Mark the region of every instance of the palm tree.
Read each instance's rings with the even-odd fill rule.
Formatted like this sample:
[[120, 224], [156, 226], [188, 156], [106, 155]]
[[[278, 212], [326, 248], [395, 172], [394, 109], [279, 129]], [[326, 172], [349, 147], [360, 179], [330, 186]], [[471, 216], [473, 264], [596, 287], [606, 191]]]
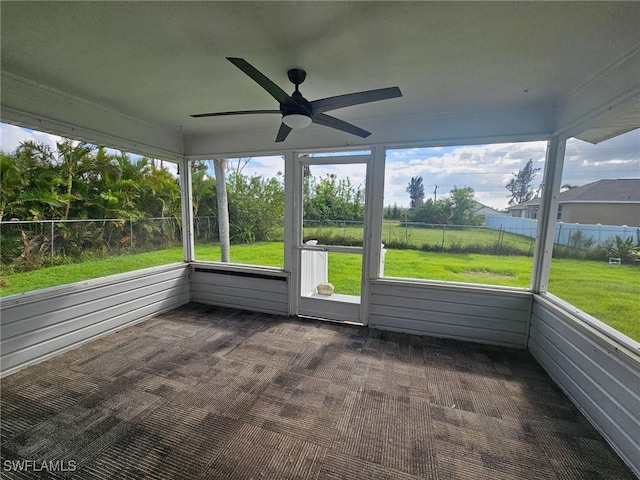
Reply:
[[92, 145], [82, 142], [75, 144], [70, 140], [66, 139], [56, 144], [61, 165], [66, 184], [65, 202], [66, 202], [65, 210], [63, 220], [68, 219], [72, 201], [74, 198], [73, 192], [74, 178], [83, 171], [88, 170], [92, 168], [90, 155], [96, 147]]
[[15, 156], [8, 155], [0, 151], [0, 222], [3, 219], [5, 212], [10, 207], [12, 202], [24, 188], [25, 181], [17, 165]]
[[59, 209], [65, 205], [64, 198], [58, 193], [58, 186], [63, 181], [59, 174], [58, 169], [54, 167], [54, 155], [49, 146], [43, 143], [39, 144], [32, 141], [26, 141], [21, 143], [14, 153], [16, 164], [24, 180], [22, 187], [17, 190], [17, 194], [10, 203], [11, 207], [11, 215], [25, 219], [38, 220], [49, 218], [53, 219], [61, 217]]
[[192, 203], [194, 216], [206, 214], [211, 214], [211, 212], [204, 213], [205, 207], [200, 203], [204, 200], [213, 196], [214, 185], [207, 173], [207, 166], [197, 161], [191, 162], [192, 178]]
[[422, 177], [416, 176], [417, 177], [412, 177], [406, 190], [410, 197], [411, 201], [410, 207], [413, 208], [418, 206], [422, 204], [425, 194], [424, 188], [423, 181]]

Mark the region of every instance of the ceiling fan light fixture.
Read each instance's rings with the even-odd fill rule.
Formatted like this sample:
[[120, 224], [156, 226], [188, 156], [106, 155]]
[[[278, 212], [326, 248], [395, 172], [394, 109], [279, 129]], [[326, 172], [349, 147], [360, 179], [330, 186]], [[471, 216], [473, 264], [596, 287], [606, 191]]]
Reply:
[[310, 116], [297, 113], [285, 115], [282, 118], [283, 123], [292, 129], [301, 129], [305, 128], [311, 124], [312, 120]]

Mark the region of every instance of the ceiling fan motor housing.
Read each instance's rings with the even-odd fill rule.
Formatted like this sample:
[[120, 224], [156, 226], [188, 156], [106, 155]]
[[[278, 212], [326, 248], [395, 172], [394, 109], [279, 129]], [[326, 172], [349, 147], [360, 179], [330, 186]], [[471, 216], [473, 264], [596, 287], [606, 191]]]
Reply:
[[280, 105], [280, 110], [283, 116], [295, 114], [299, 114], [304, 115], [310, 117], [312, 116], [312, 110], [311, 103], [303, 97], [301, 93], [296, 90], [291, 96], [293, 101], [281, 104]]

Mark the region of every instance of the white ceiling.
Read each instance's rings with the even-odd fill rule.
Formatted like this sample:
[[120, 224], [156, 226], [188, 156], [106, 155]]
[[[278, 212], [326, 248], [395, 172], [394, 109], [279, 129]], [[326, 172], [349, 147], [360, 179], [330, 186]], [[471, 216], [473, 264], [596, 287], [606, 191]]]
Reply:
[[[547, 135], [603, 108], [609, 86], [616, 98], [635, 102], [639, 89], [640, 2], [107, 2], [1, 2], [1, 50], [3, 119], [52, 129], [77, 127], [78, 136], [104, 131], [117, 143], [155, 144], [159, 151], [197, 155], [213, 150], [230, 151], [357, 144], [361, 139], [317, 125], [292, 133], [283, 146], [273, 143], [280, 121], [277, 116], [246, 116], [193, 119], [188, 114], [216, 111], [278, 108], [275, 100], [224, 58], [230, 56], [244, 58], [288, 92], [293, 90], [285, 74], [290, 67], [303, 67], [309, 76], [300, 89], [308, 100], [371, 89], [399, 85], [404, 97], [332, 111], [332, 115], [373, 131], [367, 143], [469, 138]], [[624, 68], [630, 69], [618, 85], [606, 80]], [[580, 95], [595, 96], [593, 108]]]

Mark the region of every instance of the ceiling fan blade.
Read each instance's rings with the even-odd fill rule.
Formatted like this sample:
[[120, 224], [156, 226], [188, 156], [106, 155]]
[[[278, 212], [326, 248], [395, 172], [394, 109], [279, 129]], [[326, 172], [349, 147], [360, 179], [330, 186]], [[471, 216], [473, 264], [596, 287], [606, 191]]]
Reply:
[[276, 137], [276, 142], [283, 142], [291, 131], [292, 129], [282, 122], [281, 125]]
[[205, 117], [224, 116], [236, 115], [255, 114], [281, 114], [280, 110], [250, 110], [248, 111], [234, 111], [213, 113], [193, 114], [189, 116], [197, 118]]
[[360, 92], [330, 97], [313, 101], [311, 103], [313, 113], [321, 113], [327, 111], [360, 104], [374, 102], [387, 99], [401, 97], [402, 94], [398, 86], [386, 88]]
[[240, 58], [227, 57], [227, 59], [236, 66], [257, 83], [281, 104], [289, 103], [292, 101], [290, 96], [278, 86], [245, 60]]
[[365, 138], [371, 135], [371, 133], [345, 121], [330, 116], [322, 113], [316, 114], [312, 115], [312, 122], [318, 124], [322, 125], [343, 131], [360, 137]]

